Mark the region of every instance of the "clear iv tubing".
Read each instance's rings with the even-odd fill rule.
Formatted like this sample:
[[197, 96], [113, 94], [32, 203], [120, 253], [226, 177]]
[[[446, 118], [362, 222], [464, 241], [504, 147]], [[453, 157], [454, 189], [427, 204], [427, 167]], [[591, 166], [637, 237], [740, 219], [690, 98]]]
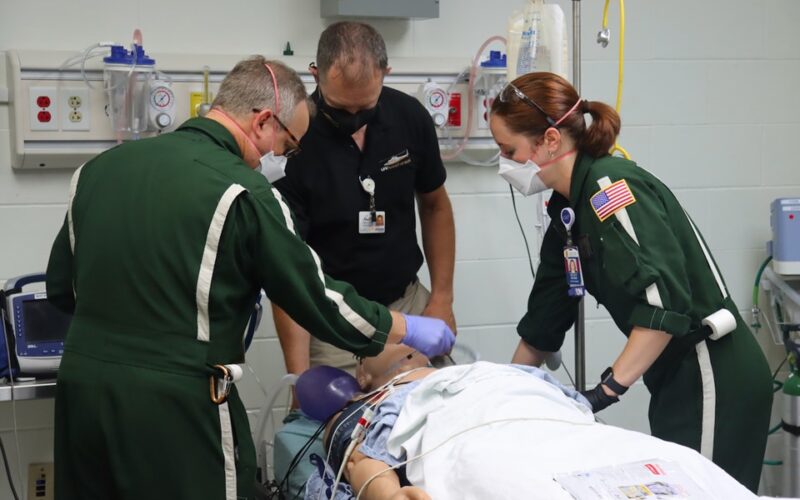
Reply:
[[[298, 376], [294, 374], [285, 374], [280, 380], [272, 395], [268, 397], [268, 393], [259, 380], [258, 383], [267, 398], [265, 405], [268, 409], [264, 414], [260, 416], [258, 423], [256, 427], [258, 431], [256, 435], [259, 439], [263, 437], [266, 429], [267, 423], [272, 421], [272, 410], [278, 397], [279, 397], [285, 387], [295, 385]], [[256, 378], [255, 372], [248, 366], [248, 367]]]
[[[131, 45], [132, 59], [132, 65], [127, 77], [128, 82], [125, 103], [125, 111], [127, 116], [130, 120], [130, 127], [132, 134], [132, 140], [139, 140], [139, 124], [135, 115], [132, 111], [133, 103], [133, 94], [131, 90], [135, 85], [134, 67], [136, 67], [138, 59], [138, 54], [136, 50], [136, 46], [143, 46], [143, 38], [140, 29], [136, 28], [133, 33], [133, 40]], [[122, 143], [121, 133], [117, 131], [117, 142]]]
[[[92, 90], [97, 89], [87, 78], [86, 73], [85, 64], [88, 59], [102, 56], [98, 54], [93, 54], [90, 56], [91, 53], [99, 48], [107, 48], [117, 44], [113, 42], [100, 42], [92, 45], [85, 49], [81, 56], [76, 56], [67, 60], [58, 71], [78, 63], [78, 61], [71, 62], [73, 58], [80, 57], [81, 69], [81, 76], [85, 84]], [[128, 79], [133, 73], [137, 65], [137, 59], [135, 51], [136, 42], [131, 44], [131, 49], [134, 53], [134, 55], [130, 69], [128, 73]], [[125, 80], [121, 80], [118, 84], [112, 87], [103, 87], [103, 91], [109, 92], [127, 82]]]
[[[75, 65], [80, 63], [81, 69], [80, 71], [83, 82], [91, 89], [95, 91], [96, 87], [87, 79], [85, 65], [87, 60], [101, 57], [105, 54], [93, 54], [94, 51], [101, 48], [107, 48], [118, 44], [114, 42], [98, 42], [87, 47], [83, 52], [71, 57], [64, 61], [56, 71], [60, 72]], [[112, 91], [122, 84], [126, 83], [123, 79], [120, 83], [112, 87], [105, 87], [101, 90], [108, 92]], [[136, 65], [136, 60], [134, 57], [128, 76], [129, 78], [135, 69]], [[132, 44], [132, 49], [135, 50], [135, 44]]]
[[[257, 431], [255, 435], [256, 439], [256, 446], [261, 447], [268, 422], [272, 427], [272, 434], [275, 435], [275, 425], [272, 413], [275, 403], [277, 399], [283, 391], [284, 388], [294, 385], [298, 377], [296, 374], [286, 374], [280, 380], [272, 395], [268, 395], [268, 392], [255, 372], [250, 365], [246, 365], [254, 377], [265, 396], [266, 400], [262, 414], [259, 415], [259, 419], [256, 427]], [[270, 451], [265, 449], [264, 451], [265, 465], [265, 473], [269, 470], [270, 464]]]
[[487, 47], [492, 43], [497, 41], [507, 43], [505, 38], [501, 36], [492, 36], [485, 41], [480, 47], [472, 61], [470, 69], [468, 88], [467, 93], [469, 97], [466, 130], [461, 142], [454, 151], [441, 155], [443, 160], [452, 160], [458, 157], [465, 147], [469, 139], [469, 135], [472, 127], [474, 106], [473, 92], [474, 92], [475, 79], [477, 74], [477, 66], [481, 56]]
[[[460, 160], [467, 164], [481, 167], [496, 166], [500, 154], [499, 151], [490, 159], [482, 162], [469, 157], [463, 150], [459, 156], [459, 160]], [[449, 86], [447, 90], [447, 95], [451, 94], [456, 84], [469, 72], [469, 67], [460, 73]], [[443, 127], [444, 136], [443, 138], [447, 140], [448, 144], [452, 145], [455, 141], [451, 136], [448, 127]], [[484, 84], [484, 90], [488, 90], [486, 86]]]

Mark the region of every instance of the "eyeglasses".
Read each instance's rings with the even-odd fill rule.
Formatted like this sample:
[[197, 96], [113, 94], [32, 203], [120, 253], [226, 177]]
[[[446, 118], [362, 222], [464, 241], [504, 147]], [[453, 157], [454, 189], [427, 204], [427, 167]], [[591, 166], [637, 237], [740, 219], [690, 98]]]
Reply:
[[[288, 135], [291, 142], [289, 147], [283, 152], [283, 156], [287, 158], [291, 158], [295, 156], [301, 152], [301, 148], [298, 140], [293, 134], [287, 126], [279, 119], [277, 115], [273, 113], [271, 116], [276, 122]], [[251, 110], [255, 113], [260, 113], [262, 109], [254, 108]]]
[[512, 102], [514, 97], [522, 101], [529, 106], [537, 110], [543, 114], [548, 124], [552, 127], [556, 127], [556, 121], [550, 117], [544, 109], [537, 104], [530, 98], [526, 95], [512, 83], [508, 83], [506, 87], [500, 92], [499, 97], [501, 102]]

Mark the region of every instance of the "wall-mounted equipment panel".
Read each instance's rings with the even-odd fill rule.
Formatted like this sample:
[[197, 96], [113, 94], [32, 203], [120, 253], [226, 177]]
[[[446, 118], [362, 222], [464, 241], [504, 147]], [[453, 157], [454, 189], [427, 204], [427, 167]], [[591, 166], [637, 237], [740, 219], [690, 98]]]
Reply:
[[[104, 91], [103, 64], [94, 60], [87, 61], [85, 73], [75, 68], [63, 69], [64, 61], [75, 59], [75, 53], [42, 51], [10, 51], [5, 54], [7, 66], [11, 138], [11, 160], [13, 168], [76, 168], [94, 156], [114, 146], [121, 139], [112, 124], [108, 92]], [[392, 73], [386, 77], [385, 84], [418, 98], [428, 110], [436, 124], [443, 153], [457, 148], [470, 125], [469, 142], [464, 149], [478, 153], [478, 157], [498, 151], [484, 122], [485, 100], [497, 84], [490, 78], [478, 78], [471, 96], [466, 79], [466, 61], [453, 59], [419, 58], [393, 58]], [[239, 60], [240, 56], [168, 54], [153, 54], [158, 63], [158, 75], [150, 82], [145, 111], [148, 128], [136, 138], [146, 138], [175, 128], [194, 115], [193, 110], [204, 100], [204, 67], [208, 66], [208, 94], [215, 95], [224, 76]], [[313, 77], [308, 73], [306, 57], [275, 57], [299, 72], [310, 94], [316, 87]]]

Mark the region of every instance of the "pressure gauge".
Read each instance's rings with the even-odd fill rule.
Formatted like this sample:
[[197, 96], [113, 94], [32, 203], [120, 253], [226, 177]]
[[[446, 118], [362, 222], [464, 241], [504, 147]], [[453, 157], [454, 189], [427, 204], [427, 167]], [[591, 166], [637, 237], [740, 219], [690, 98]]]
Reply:
[[428, 97], [429, 104], [432, 108], [437, 109], [442, 108], [444, 105], [446, 100], [445, 93], [442, 89], [438, 88], [430, 93]]
[[157, 80], [152, 82], [150, 87], [149, 110], [149, 115], [151, 128], [162, 130], [169, 128], [175, 123], [175, 95], [168, 82]]
[[442, 127], [446, 125], [450, 111], [448, 95], [445, 89], [440, 85], [431, 81], [422, 85], [419, 94], [420, 101], [429, 113], [434, 123], [438, 127]]

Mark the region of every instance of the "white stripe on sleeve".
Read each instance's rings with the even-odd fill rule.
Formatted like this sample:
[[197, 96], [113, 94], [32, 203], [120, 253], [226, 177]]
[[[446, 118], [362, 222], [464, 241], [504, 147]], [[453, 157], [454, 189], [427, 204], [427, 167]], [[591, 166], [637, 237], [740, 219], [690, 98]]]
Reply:
[[[634, 229], [629, 215], [625, 207], [615, 212], [615, 215], [625, 230], [638, 246], [639, 242]], [[649, 305], [663, 309], [663, 303], [656, 283], [652, 283], [645, 291], [647, 300]], [[610, 178], [606, 176], [598, 180], [598, 184], [601, 189], [605, 189], [612, 184]]]
[[196, 290], [197, 320], [197, 339], [207, 343], [210, 338], [209, 300], [212, 281], [219, 243], [229, 209], [238, 196], [245, 191], [244, 187], [238, 184], [233, 184], [224, 192], [219, 201], [209, 227], [200, 266]]
[[693, 221], [685, 211], [684, 212], [686, 217], [689, 222], [691, 227], [707, 261], [708, 265], [714, 276], [723, 298], [724, 299], [728, 297], [728, 293], [725, 287], [720, 274], [715, 264], [714, 263], [709, 251], [703, 241]]
[[[306, 246], [311, 254], [317, 268], [318, 276], [325, 290], [325, 294], [336, 306], [341, 316], [345, 318], [353, 327], [366, 337], [371, 339], [376, 332], [376, 328], [351, 308], [345, 301], [343, 296], [339, 292], [329, 289], [326, 285], [324, 274], [322, 270], [320, 258], [312, 248]], [[295, 235], [294, 223], [292, 219], [290, 210], [284, 201], [277, 189], [272, 188], [272, 191], [281, 208], [288, 229]]]
[[70, 246], [73, 256], [75, 249], [75, 235], [73, 217], [73, 203], [76, 193], [79, 179], [82, 169], [85, 164], [83, 164], [75, 171], [71, 179], [69, 192], [68, 209], [67, 217], [68, 221], [68, 225]]

